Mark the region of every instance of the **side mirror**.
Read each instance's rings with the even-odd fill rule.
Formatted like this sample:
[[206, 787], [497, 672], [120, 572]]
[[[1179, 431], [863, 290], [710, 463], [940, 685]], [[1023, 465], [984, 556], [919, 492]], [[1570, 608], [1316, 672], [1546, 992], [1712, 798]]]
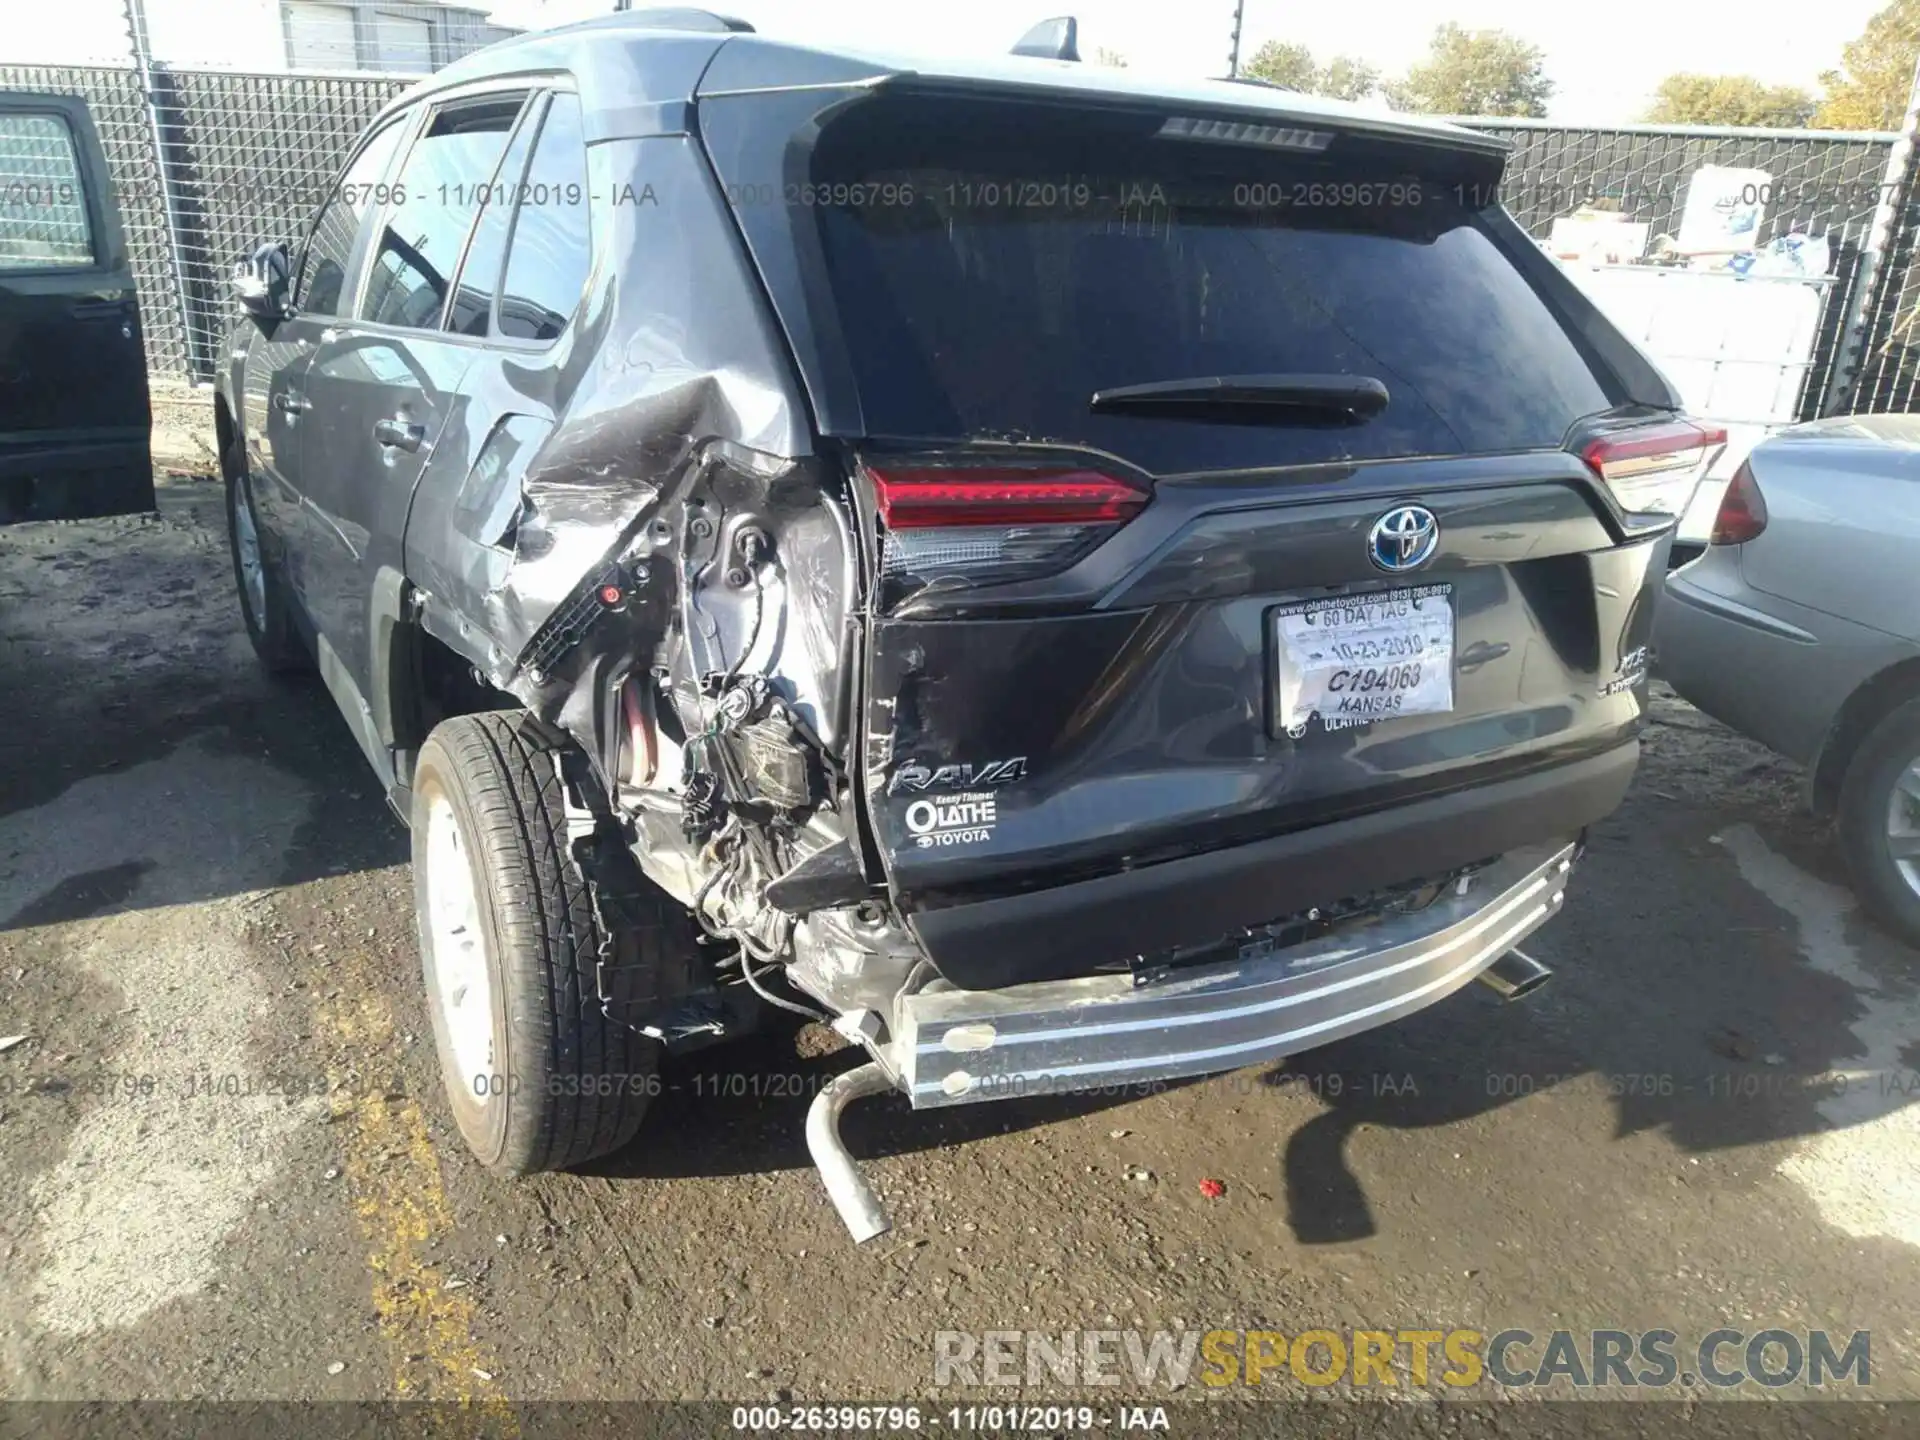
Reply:
[[260, 247], [236, 268], [232, 283], [234, 293], [242, 310], [260, 326], [268, 327], [288, 317], [290, 313], [290, 291], [291, 267], [286, 245], [268, 244]]

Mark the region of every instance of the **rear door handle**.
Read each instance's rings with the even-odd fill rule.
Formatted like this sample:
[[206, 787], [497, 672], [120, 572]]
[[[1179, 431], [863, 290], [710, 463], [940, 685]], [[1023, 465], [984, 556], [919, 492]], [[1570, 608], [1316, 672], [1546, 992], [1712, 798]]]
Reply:
[[384, 447], [393, 447], [416, 453], [423, 443], [426, 431], [424, 426], [395, 417], [378, 420], [373, 427], [373, 437]]
[[283, 391], [273, 396], [271, 403], [274, 408], [288, 415], [298, 415], [311, 409], [311, 402], [299, 395]]

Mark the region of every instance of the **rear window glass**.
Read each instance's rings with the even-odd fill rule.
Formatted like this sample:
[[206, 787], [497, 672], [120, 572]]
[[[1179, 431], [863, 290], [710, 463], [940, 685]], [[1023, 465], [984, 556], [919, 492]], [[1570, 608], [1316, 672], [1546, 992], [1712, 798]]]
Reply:
[[360, 311], [363, 320], [413, 328], [437, 328], [447, 300], [451, 274], [497, 170], [525, 96], [513, 95], [457, 104], [438, 112], [411, 150], [394, 188]]
[[469, 242], [449, 314], [449, 328], [461, 334], [483, 337], [489, 333], [493, 301], [499, 284], [514, 208], [514, 200], [533, 140], [534, 125], [530, 119], [519, 126], [496, 175], [480, 201], [484, 208]]
[[92, 238], [76, 148], [65, 121], [56, 115], [0, 114], [0, 271], [91, 266], [94, 262]]
[[499, 303], [498, 332], [513, 338], [544, 341], [558, 338], [578, 304], [592, 263], [588, 227], [588, 169], [580, 100], [569, 92], [553, 96], [521, 193]]
[[[1038, 116], [1020, 106], [891, 99], [828, 128], [813, 157], [809, 188], [781, 197], [812, 218], [832, 308], [851, 366], [867, 433], [878, 436], [1057, 440], [1106, 448], [1158, 473], [1426, 454], [1508, 451], [1559, 446], [1571, 422], [1612, 405], [1605, 380], [1478, 218], [1476, 193], [1376, 147], [1364, 167], [1338, 138], [1325, 153], [1186, 141]], [[1386, 411], [1363, 426], [1240, 424], [1089, 412], [1091, 394], [1110, 387], [1211, 376], [1330, 374], [1375, 376], [1392, 396]]]

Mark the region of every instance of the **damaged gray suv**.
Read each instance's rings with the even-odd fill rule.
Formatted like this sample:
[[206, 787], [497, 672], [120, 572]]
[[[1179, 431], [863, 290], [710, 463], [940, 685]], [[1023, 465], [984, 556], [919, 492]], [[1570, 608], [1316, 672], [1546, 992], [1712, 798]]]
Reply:
[[634, 1136], [664, 1052], [744, 1032], [767, 1004], [825, 1017], [871, 1056], [817, 1097], [807, 1131], [833, 1200], [859, 1239], [886, 1228], [834, 1129], [849, 1099], [894, 1089], [920, 1108], [1159, 1081], [1263, 1062], [1403, 1017], [1481, 976], [1515, 988], [1539, 977], [1513, 948], [1558, 909], [1586, 830], [1617, 806], [1635, 771], [1651, 613], [1676, 517], [1721, 444], [1499, 206], [1504, 145], [1466, 130], [1237, 82], [1159, 83], [1076, 63], [1069, 33], [997, 60], [911, 60], [774, 43], [737, 22], [686, 11], [617, 17], [512, 40], [458, 62], [395, 101], [369, 129], [304, 238], [258, 252], [236, 278], [245, 311], [217, 397], [237, 582], [249, 636], [270, 669], [315, 665], [411, 834], [425, 979], [453, 1117], [481, 1162], [510, 1175], [580, 1163]]

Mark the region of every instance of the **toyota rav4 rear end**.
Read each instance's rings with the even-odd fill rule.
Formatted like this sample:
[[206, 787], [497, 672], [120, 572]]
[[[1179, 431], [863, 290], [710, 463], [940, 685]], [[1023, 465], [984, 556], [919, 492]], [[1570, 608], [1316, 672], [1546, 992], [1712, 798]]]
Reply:
[[[420, 622], [559, 749], [568, 845], [594, 907], [544, 873], [496, 883], [551, 891], [582, 1002], [516, 990], [494, 1027], [569, 1036], [590, 1007], [665, 1045], [730, 1029], [723, 1001], [748, 995], [827, 1016], [872, 1055], [815, 1102], [808, 1138], [836, 1203], [862, 1238], [885, 1226], [833, 1133], [837, 1109], [855, 1095], [897, 1088], [918, 1107], [1151, 1082], [1267, 1061], [1404, 1016], [1486, 973], [1522, 986], [1513, 948], [1560, 906], [1586, 830], [1620, 803], [1636, 764], [1651, 616], [1674, 522], [1721, 443], [1498, 206], [1504, 146], [1477, 133], [1242, 84], [1169, 86], [1044, 58], [918, 66], [781, 45], [713, 19], [672, 37], [611, 20], [517, 42], [499, 65], [570, 65], [581, 86], [599, 260], [561, 359], [495, 388], [555, 395], [553, 433], [508, 424], [471, 465], [458, 441], [437, 445], [406, 530]], [[667, 959], [661, 891], [730, 948]], [[494, 732], [461, 715], [446, 724], [480, 765]], [[459, 788], [449, 740], [416, 783]], [[456, 1097], [487, 1081], [452, 1058]]]
[[851, 477], [865, 576], [861, 674], [863, 831], [899, 925], [799, 927], [794, 979], [845, 1013], [916, 1107], [1146, 1081], [1248, 1065], [1391, 1021], [1464, 986], [1556, 912], [1586, 831], [1620, 802], [1636, 766], [1651, 611], [1673, 524], [1724, 437], [1677, 415], [1675, 395], [1497, 205], [1504, 147], [1480, 135], [1220, 83], [1164, 93], [1056, 63], [937, 78], [824, 71], [791, 88], [769, 84], [742, 45], [722, 52], [704, 81], [699, 128], [799, 365], [820, 431]]
[[[313, 356], [294, 343], [314, 303], [269, 246], [241, 276], [251, 318], [219, 397], [224, 426], [297, 411], [311, 431], [295, 478], [259, 485], [280, 442], [269, 418], [229, 450], [237, 577], [252, 640], [270, 666], [297, 663], [303, 638], [412, 837], [424, 976], [453, 1119], [483, 1164], [508, 1175], [581, 1163], [635, 1136], [662, 1052], [750, 1029], [768, 1003], [829, 1020], [870, 1053], [809, 1110], [809, 1146], [856, 1237], [886, 1226], [834, 1131], [853, 1096], [897, 1089], [919, 1107], [1154, 1082], [1272, 1060], [1406, 1015], [1484, 974], [1515, 990], [1537, 981], [1514, 948], [1560, 906], [1585, 832], [1620, 803], [1636, 764], [1652, 614], [1673, 527], [1724, 437], [1681, 416], [1669, 386], [1498, 206], [1504, 146], [1472, 132], [1244, 84], [1163, 85], [1058, 58], [919, 64], [772, 42], [718, 17], [678, 11], [604, 18], [476, 52], [400, 98], [347, 169], [378, 193], [340, 267], [361, 276], [397, 256], [422, 326], [345, 320]], [[378, 183], [477, 163], [500, 174], [464, 243], [441, 186]], [[274, 523], [333, 506], [364, 547]], [[354, 452], [418, 460], [370, 490]], [[373, 361], [325, 373], [334, 341]]]

